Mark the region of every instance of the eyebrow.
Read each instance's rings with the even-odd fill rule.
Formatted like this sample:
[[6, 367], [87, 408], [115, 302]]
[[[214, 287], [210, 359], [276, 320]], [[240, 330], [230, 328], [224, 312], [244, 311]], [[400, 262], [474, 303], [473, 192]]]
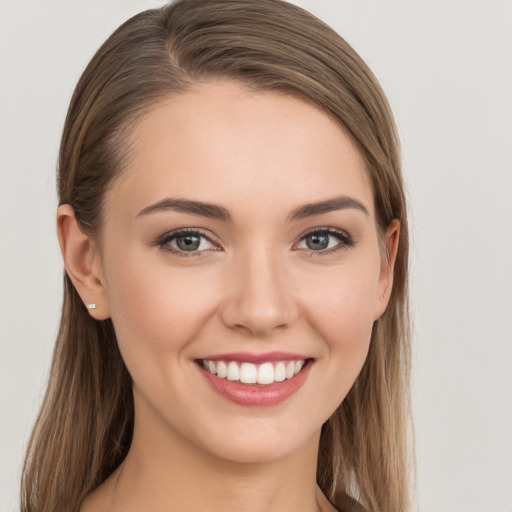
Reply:
[[196, 201], [181, 199], [167, 198], [147, 207], [138, 213], [137, 217], [139, 217], [152, 213], [163, 211], [173, 211], [195, 215], [225, 221], [231, 221], [232, 219], [228, 210], [223, 207], [213, 204]]
[[[198, 201], [174, 198], [166, 198], [158, 202], [143, 209], [137, 214], [137, 218], [152, 213], [164, 211], [173, 211], [190, 214], [223, 221], [228, 222], [232, 221], [232, 217], [227, 209], [221, 206], [209, 203]], [[360, 211], [366, 215], [370, 215], [367, 209], [360, 201], [348, 196], [340, 196], [326, 200], [306, 204], [295, 209], [289, 216], [289, 220], [292, 221], [323, 214], [333, 211], [348, 209], [355, 209]]]
[[324, 214], [333, 211], [348, 209], [355, 209], [360, 211], [366, 215], [369, 215], [367, 208], [359, 201], [351, 197], [345, 195], [314, 203], [309, 203], [297, 208], [290, 214], [289, 219], [293, 221], [313, 216]]

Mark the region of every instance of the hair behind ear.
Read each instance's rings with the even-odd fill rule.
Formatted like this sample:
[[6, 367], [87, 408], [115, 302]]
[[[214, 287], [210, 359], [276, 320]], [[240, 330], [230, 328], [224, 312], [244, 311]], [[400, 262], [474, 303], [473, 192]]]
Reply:
[[[119, 352], [111, 320], [97, 321], [91, 317], [67, 274], [64, 279], [64, 300], [61, 324], [53, 356], [48, 386], [41, 410], [29, 443], [23, 471], [21, 506], [23, 512], [53, 512], [57, 510], [77, 511], [83, 498], [100, 483], [117, 467], [127, 454], [131, 440], [133, 428], [133, 400], [131, 388], [131, 379]], [[58, 482], [67, 482], [64, 487]]]

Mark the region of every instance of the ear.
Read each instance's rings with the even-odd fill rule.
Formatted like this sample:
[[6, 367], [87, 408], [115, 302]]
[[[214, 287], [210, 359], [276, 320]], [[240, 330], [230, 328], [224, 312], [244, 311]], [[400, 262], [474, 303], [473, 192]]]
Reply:
[[[78, 224], [72, 207], [68, 203], [58, 207], [57, 218], [57, 233], [61, 251], [67, 273], [72, 282], [92, 317], [98, 320], [104, 320], [110, 316], [103, 278], [100, 256], [96, 242], [83, 232]], [[95, 309], [89, 306], [95, 304]]]
[[390, 224], [386, 230], [384, 241], [385, 246], [381, 256], [381, 263], [378, 287], [378, 297], [376, 303], [376, 308], [374, 318], [375, 321], [383, 314], [388, 304], [392, 290], [394, 269], [399, 243], [400, 222], [395, 218]]

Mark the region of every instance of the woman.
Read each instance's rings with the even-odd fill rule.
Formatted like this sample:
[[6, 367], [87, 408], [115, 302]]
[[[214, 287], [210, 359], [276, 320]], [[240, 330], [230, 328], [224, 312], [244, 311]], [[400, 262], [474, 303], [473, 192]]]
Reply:
[[356, 510], [387, 511], [408, 509], [407, 430], [409, 354], [407, 304], [407, 220], [395, 127], [386, 99], [371, 72], [348, 44], [321, 22], [297, 7], [275, 0], [185, 0], [135, 16], [119, 28], [97, 52], [77, 85], [65, 124], [59, 161], [58, 234], [66, 270], [63, 312], [47, 394], [28, 449], [23, 480], [23, 511], [79, 510], [230, 510]]

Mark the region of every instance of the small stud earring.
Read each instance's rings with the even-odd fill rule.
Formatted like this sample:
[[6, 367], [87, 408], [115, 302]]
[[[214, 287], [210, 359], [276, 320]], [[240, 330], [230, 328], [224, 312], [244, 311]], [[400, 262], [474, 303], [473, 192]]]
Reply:
[[91, 303], [86, 305], [87, 309], [96, 309], [96, 305], [95, 303]]

